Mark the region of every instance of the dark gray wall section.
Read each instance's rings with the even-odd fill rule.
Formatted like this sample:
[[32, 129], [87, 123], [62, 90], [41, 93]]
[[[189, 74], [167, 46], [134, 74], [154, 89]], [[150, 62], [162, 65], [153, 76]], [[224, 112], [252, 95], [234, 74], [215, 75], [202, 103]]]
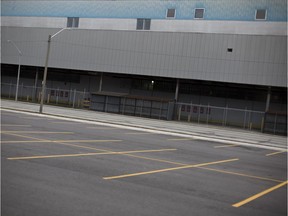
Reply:
[[[76, 29], [74, 30], [65, 30], [52, 39], [49, 67], [65, 68], [131, 74], [202, 80], [275, 86], [286, 86], [287, 74], [287, 36], [215, 34], [191, 33], [140, 31], [90, 30]], [[48, 35], [56, 33], [59, 29], [36, 28], [2, 27], [2, 63], [18, 64], [17, 51], [7, 40], [13, 40], [23, 53], [22, 64], [40, 66], [44, 66]], [[232, 48], [233, 52], [228, 52], [227, 48]]]

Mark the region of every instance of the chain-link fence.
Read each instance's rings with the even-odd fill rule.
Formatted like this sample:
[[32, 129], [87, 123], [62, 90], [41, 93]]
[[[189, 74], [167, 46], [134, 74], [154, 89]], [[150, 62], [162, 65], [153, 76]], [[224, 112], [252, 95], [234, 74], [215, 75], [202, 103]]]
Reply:
[[245, 129], [254, 130], [252, 129], [263, 131], [264, 127], [265, 113], [258, 111], [238, 109], [226, 107], [218, 107], [214, 106], [193, 104], [181, 103], [176, 103], [175, 108], [174, 119], [181, 121], [194, 122], [208, 124], [221, 125], [226, 126], [237, 127], [241, 127]]
[[[48, 104], [52, 104], [62, 106], [67, 106], [77, 108], [89, 108], [90, 102], [90, 93], [85, 91], [86, 90], [80, 91], [75, 90], [77, 89], [69, 89], [71, 90], [56, 88], [46, 88], [45, 95], [45, 99], [44, 103]], [[21, 101], [40, 102], [41, 94], [41, 87], [29, 86], [19, 85], [18, 90], [18, 100]], [[2, 83], [1, 86], [1, 97], [4, 98], [14, 99], [16, 92], [16, 84]]]
[[[44, 103], [75, 108], [85, 108], [99, 111], [123, 114], [124, 115], [130, 115], [153, 118], [191, 122], [206, 124], [236, 127], [251, 130], [256, 130], [269, 133], [287, 135], [287, 113], [267, 113], [259, 111], [255, 111], [246, 109], [239, 109], [227, 107], [220, 107], [205, 105], [182, 103], [176, 103], [169, 101], [163, 101], [132, 97], [125, 97], [102, 95], [92, 95], [84, 90], [79, 92], [75, 89], [46, 88]], [[40, 102], [41, 94], [41, 87], [19, 85], [18, 96], [18, 101], [28, 101], [38, 103]], [[11, 83], [1, 83], [1, 97], [4, 98], [14, 99], [16, 92], [16, 85]]]

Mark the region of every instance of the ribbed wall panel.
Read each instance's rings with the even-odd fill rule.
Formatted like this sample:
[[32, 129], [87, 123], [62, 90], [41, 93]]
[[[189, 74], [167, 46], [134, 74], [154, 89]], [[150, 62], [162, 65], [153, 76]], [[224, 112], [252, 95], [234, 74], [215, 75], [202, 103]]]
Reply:
[[[84, 30], [77, 29], [72, 31], [65, 30], [52, 39], [49, 67], [64, 68], [130, 74], [205, 80], [275, 86], [286, 86], [287, 70], [287, 36], [242, 35], [220, 34], [186, 33], [138, 31]], [[18, 64], [18, 55], [16, 49], [6, 40], [13, 40], [23, 53], [22, 64], [27, 65], [44, 66], [48, 35], [56, 32], [60, 29], [34, 28], [20, 28], [4, 27], [2, 31], [2, 63]], [[232, 48], [234, 52], [227, 52], [227, 48]]]

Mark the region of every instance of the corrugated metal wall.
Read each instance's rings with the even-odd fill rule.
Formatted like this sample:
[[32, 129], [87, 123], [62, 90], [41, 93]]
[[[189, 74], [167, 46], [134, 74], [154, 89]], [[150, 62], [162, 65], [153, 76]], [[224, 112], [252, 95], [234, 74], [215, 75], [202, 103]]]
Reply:
[[[131, 74], [136, 74], [189, 79], [209, 80], [214, 81], [252, 84], [274, 86], [286, 86], [287, 70], [287, 36], [215, 34], [139, 31], [86, 30], [77, 29], [73, 30], [66, 30], [52, 39], [49, 67], [65, 68]], [[48, 35], [56, 32], [60, 29], [2, 27], [2, 63], [18, 64], [17, 50], [6, 40], [13, 40], [23, 53], [22, 64], [40, 66], [44, 66]], [[232, 52], [228, 52], [227, 48], [232, 48]]]

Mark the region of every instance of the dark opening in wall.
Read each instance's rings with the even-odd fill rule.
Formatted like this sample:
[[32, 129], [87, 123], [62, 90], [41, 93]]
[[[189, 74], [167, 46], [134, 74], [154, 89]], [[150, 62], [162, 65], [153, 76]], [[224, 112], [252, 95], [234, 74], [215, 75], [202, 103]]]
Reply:
[[227, 52], [233, 52], [233, 48], [227, 48]]

